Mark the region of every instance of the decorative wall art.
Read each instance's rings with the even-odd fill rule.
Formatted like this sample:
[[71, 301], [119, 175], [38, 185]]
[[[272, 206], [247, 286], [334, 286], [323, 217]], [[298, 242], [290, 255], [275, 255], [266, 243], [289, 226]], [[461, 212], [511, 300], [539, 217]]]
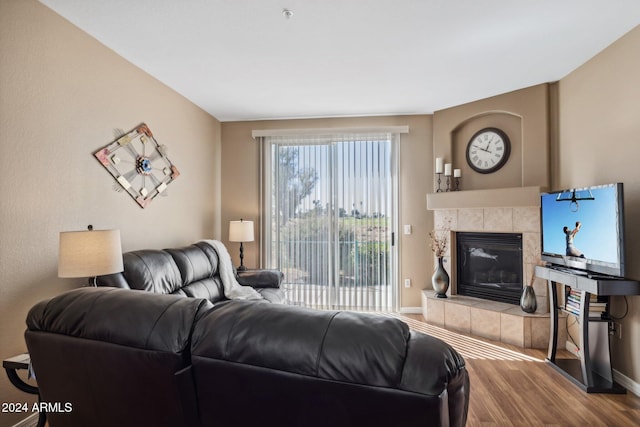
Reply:
[[168, 158], [166, 146], [158, 144], [148, 126], [143, 123], [133, 130], [121, 137], [93, 154], [107, 170], [113, 176], [123, 189], [127, 191], [143, 209], [158, 195], [164, 192], [169, 184], [181, 174]]

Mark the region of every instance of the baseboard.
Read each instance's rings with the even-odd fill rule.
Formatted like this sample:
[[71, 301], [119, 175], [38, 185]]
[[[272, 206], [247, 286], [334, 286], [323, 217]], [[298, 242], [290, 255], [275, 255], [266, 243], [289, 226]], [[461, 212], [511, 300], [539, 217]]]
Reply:
[[38, 422], [39, 417], [39, 413], [35, 413], [33, 414], [14, 425], [13, 427], [36, 427]]
[[[630, 392], [640, 397], [640, 383], [636, 382], [630, 378], [618, 371], [614, 369], [612, 371], [614, 381], [623, 387]], [[566, 343], [566, 349], [572, 353], [578, 355], [578, 349], [572, 342], [568, 341]]]
[[399, 313], [404, 314], [422, 314], [422, 307], [401, 307]]
[[625, 375], [614, 369], [613, 370], [613, 378], [615, 382], [616, 382], [632, 393], [639, 397], [640, 397], [640, 383], [636, 382], [630, 378]]

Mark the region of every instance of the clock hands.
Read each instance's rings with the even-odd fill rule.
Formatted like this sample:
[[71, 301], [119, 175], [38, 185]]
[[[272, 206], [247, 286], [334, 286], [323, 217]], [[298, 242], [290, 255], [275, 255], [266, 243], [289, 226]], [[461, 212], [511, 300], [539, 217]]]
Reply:
[[496, 136], [492, 134], [491, 139], [488, 140], [485, 147], [483, 148], [478, 145], [472, 145], [472, 147], [479, 149], [490, 154], [493, 154], [493, 151], [488, 149], [492, 146], [491, 145], [495, 140]]
[[489, 148], [492, 141], [492, 140], [488, 142], [486, 147], [484, 148], [481, 147], [476, 145], [472, 145], [472, 147], [476, 148], [482, 151], [486, 152], [490, 154], [492, 154], [492, 151], [487, 148]]
[[491, 153], [492, 152], [488, 150], [491, 145], [493, 142], [495, 138], [495, 135], [492, 135], [490, 140], [487, 143], [486, 149], [484, 151]]

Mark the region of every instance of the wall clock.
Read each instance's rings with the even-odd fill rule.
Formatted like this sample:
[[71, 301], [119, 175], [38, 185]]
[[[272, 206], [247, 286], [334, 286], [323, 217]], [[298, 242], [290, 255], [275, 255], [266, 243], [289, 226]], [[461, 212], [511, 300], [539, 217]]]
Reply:
[[490, 127], [482, 129], [474, 134], [467, 144], [466, 153], [466, 159], [469, 166], [477, 172], [485, 174], [491, 173], [496, 171], [503, 167], [509, 158], [511, 146], [508, 136], [500, 129]]
[[167, 157], [167, 148], [163, 145], [159, 145], [147, 125], [143, 123], [134, 130], [120, 137], [110, 144], [93, 154], [116, 180], [124, 190], [128, 192], [135, 201], [143, 208], [147, 207], [154, 197], [164, 192], [169, 184], [178, 177], [180, 173]]

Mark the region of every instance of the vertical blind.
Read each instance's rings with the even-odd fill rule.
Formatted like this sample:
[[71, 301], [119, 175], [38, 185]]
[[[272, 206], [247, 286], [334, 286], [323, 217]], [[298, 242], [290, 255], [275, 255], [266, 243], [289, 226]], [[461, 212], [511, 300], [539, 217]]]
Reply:
[[392, 234], [396, 227], [396, 135], [388, 133], [350, 134], [328, 136], [265, 136], [264, 189], [265, 218], [264, 235], [266, 262], [268, 266], [280, 269], [285, 273], [285, 287], [289, 302], [313, 307], [372, 310], [392, 310], [395, 304], [396, 262], [395, 249], [392, 245]]

